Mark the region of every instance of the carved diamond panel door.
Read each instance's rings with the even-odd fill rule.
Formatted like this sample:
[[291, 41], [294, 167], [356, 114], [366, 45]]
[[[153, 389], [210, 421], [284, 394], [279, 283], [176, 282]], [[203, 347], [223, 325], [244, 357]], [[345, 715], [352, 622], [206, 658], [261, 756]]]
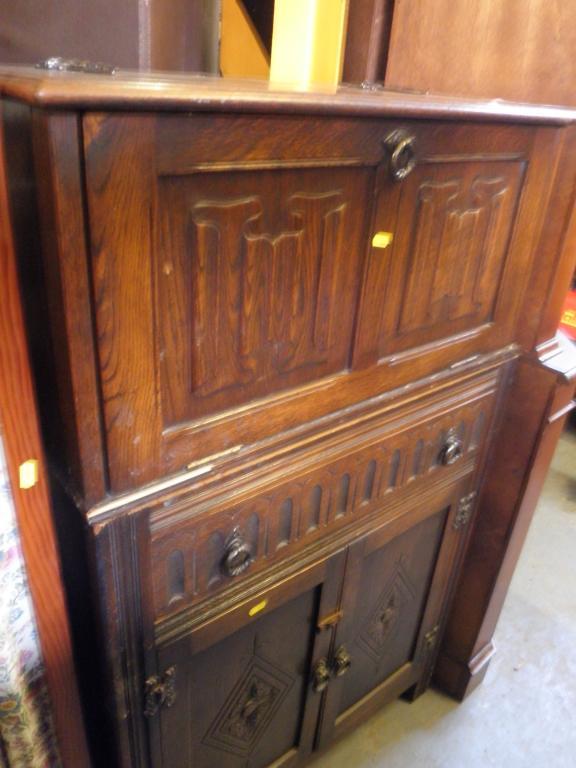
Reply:
[[406, 512], [396, 524], [376, 529], [350, 547], [342, 600], [342, 618], [338, 625], [334, 643], [337, 674], [329, 687], [318, 744], [322, 746], [368, 716], [373, 711], [411, 689], [420, 692], [427, 688], [455, 564], [464, 539], [460, 526], [456, 524], [460, 499], [464, 498], [465, 484], [460, 485], [437, 493]]
[[170, 768], [261, 768], [271, 765], [291, 766], [312, 750], [321, 697], [311, 686], [311, 667], [317, 658], [327, 655], [330, 632], [317, 633], [318, 616], [333, 614], [339, 596], [344, 567], [344, 553], [340, 553], [301, 574], [204, 624], [189, 634], [162, 647], [158, 653], [160, 670], [174, 669], [175, 701], [160, 710], [159, 742], [152, 748], [156, 755], [152, 763]]
[[424, 606], [430, 585], [446, 518], [445, 510], [422, 522], [385, 546], [368, 552], [362, 562], [354, 611], [354, 622], [357, 630], [348, 648], [353, 658], [353, 668], [343, 680], [339, 708], [341, 714], [411, 660]]

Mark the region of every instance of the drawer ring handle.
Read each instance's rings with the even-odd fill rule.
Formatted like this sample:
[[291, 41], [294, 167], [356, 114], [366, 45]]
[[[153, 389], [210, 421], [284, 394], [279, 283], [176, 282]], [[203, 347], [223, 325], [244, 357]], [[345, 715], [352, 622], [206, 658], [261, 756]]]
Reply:
[[235, 530], [232, 535], [226, 546], [222, 564], [222, 568], [225, 574], [231, 577], [235, 577], [247, 570], [253, 561], [252, 551], [250, 546], [243, 538], [239, 531]]
[[448, 434], [447, 439], [440, 452], [439, 457], [440, 463], [445, 466], [449, 466], [453, 464], [461, 458], [463, 454], [463, 443], [452, 429]]
[[384, 143], [390, 155], [390, 173], [393, 180], [400, 181], [406, 178], [414, 169], [416, 165], [415, 137], [402, 130], [396, 130], [390, 134], [385, 138]]

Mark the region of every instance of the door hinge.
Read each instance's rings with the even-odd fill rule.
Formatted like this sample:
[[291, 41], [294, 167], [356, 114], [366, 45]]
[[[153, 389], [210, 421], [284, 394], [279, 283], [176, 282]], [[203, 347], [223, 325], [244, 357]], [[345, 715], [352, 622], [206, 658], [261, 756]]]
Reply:
[[176, 697], [175, 683], [176, 671], [175, 666], [170, 666], [161, 676], [155, 675], [150, 676], [145, 682], [144, 716], [151, 717], [155, 716], [161, 707], [165, 706], [170, 707], [174, 704]]
[[453, 522], [453, 527], [455, 530], [459, 530], [465, 527], [470, 521], [474, 508], [474, 503], [476, 496], [476, 492], [473, 492], [460, 499], [457, 509], [456, 515]]
[[86, 74], [107, 75], [114, 75], [119, 69], [115, 66], [104, 63], [77, 59], [54, 56], [46, 59], [36, 64], [36, 68], [50, 71], [73, 72], [78, 72]]
[[435, 645], [438, 637], [439, 629], [439, 625], [435, 625], [432, 629], [427, 632], [424, 637], [424, 645], [427, 650], [431, 650]]

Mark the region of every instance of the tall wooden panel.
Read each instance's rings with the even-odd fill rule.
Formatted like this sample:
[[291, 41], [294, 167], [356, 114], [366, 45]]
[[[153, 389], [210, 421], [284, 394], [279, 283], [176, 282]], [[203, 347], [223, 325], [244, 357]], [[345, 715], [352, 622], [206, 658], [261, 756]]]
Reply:
[[576, 3], [559, 0], [427, 0], [396, 0], [394, 11], [385, 77], [386, 87], [477, 97], [576, 105]]
[[3, 63], [32, 64], [54, 56], [107, 63], [121, 68], [169, 70], [218, 73], [220, 0], [125, 0], [118, 2], [111, 0], [92, 0], [88, 2], [73, 0], [50, 0], [46, 3], [35, 0], [14, 3], [9, 0], [0, 0], [0, 14], [2, 18], [2, 29], [0, 37], [0, 59]]

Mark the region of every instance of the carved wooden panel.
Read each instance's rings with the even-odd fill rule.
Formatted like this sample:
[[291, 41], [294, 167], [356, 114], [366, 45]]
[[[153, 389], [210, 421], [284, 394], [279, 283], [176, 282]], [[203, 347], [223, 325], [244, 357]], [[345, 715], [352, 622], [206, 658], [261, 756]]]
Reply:
[[[164, 708], [159, 712], [162, 764], [174, 768], [212, 768], [217, 765], [226, 768], [242, 766], [265, 766], [289, 752], [299, 748], [302, 737], [301, 723], [308, 686], [317, 606], [318, 588], [309, 588], [277, 608], [253, 619], [245, 611], [242, 628], [194, 653], [194, 641], [189, 636], [158, 650], [161, 668], [174, 667], [177, 673], [176, 697], [173, 706]], [[225, 616], [218, 623], [225, 625]]]
[[[126, 491], [184, 470], [191, 464], [233, 449], [246, 453], [263, 440], [282, 442], [290, 431], [318, 419], [343, 414], [363, 401], [436, 373], [463, 359], [496, 352], [511, 344], [553, 177], [556, 133], [527, 127], [465, 123], [281, 117], [89, 114], [83, 121], [96, 353], [110, 493]], [[384, 138], [395, 128], [416, 136], [416, 169], [402, 182], [392, 182]], [[387, 249], [369, 247], [375, 231], [391, 232], [394, 239]]]
[[174, 512], [175, 520], [163, 510], [158, 523], [153, 525], [152, 544], [152, 561], [155, 611], [158, 616], [168, 615], [238, 581], [242, 575], [231, 576], [226, 565], [233, 539], [239, 536], [250, 554], [251, 563], [242, 573], [251, 574], [280, 558], [294, 553], [326, 534], [380, 508], [384, 510], [390, 499], [414, 483], [429, 483], [447, 471], [442, 458], [447, 441], [456, 440], [462, 447], [462, 460], [475, 457], [485, 438], [493, 405], [493, 395], [489, 394], [436, 415], [415, 411], [412, 424], [390, 424], [389, 428], [365, 438], [363, 443], [357, 438], [342, 442], [335, 451], [316, 454], [295, 477], [290, 478], [289, 465], [284, 473], [236, 484], [232, 493], [226, 492], [184, 505]]
[[[472, 168], [459, 177], [446, 180], [433, 178], [439, 174], [424, 174], [427, 178], [419, 183], [416, 208], [412, 215], [409, 262], [398, 326], [399, 333], [404, 334], [448, 321], [474, 315], [481, 321], [490, 320], [494, 296], [512, 222], [510, 214], [510, 196], [513, 204], [515, 196], [505, 176], [497, 168], [494, 175], [475, 174]], [[419, 302], [421, 285], [426, 286], [427, 302]]]
[[341, 636], [337, 642], [344, 642], [353, 660], [351, 672], [342, 678], [339, 694], [338, 713], [343, 713], [370, 691], [376, 687], [413, 658], [424, 606], [435, 568], [448, 510], [442, 510], [426, 519], [392, 541], [367, 553], [359, 564], [354, 601], [349, 607], [349, 625], [354, 628], [345, 641]]
[[[502, 301], [501, 288], [508, 261], [509, 249], [525, 168], [523, 161], [495, 162], [453, 158], [450, 162], [424, 162], [400, 185], [398, 207], [393, 243], [388, 252], [389, 266], [379, 338], [379, 358], [479, 329], [498, 322], [498, 301]], [[391, 195], [387, 189], [383, 197]]]
[[406, 555], [402, 554], [394, 564], [393, 570], [388, 579], [381, 594], [378, 598], [372, 611], [360, 628], [356, 642], [377, 664], [384, 653], [389, 652], [393, 640], [396, 634], [402, 617], [406, 610], [406, 606], [415, 601], [416, 595], [416, 589], [409, 572], [409, 565], [406, 561]]
[[294, 682], [294, 677], [287, 673], [272, 661], [255, 654], [250, 661], [244, 673], [234, 686], [203, 738], [202, 743], [216, 750], [229, 752], [244, 758], [249, 756], [270, 724]]
[[163, 418], [166, 426], [212, 413], [332, 374], [348, 367], [362, 256], [362, 239], [366, 227], [367, 172], [362, 169], [331, 169], [260, 171], [237, 170], [233, 172], [161, 177], [159, 183], [159, 218], [156, 257], [158, 273], [158, 310]]

